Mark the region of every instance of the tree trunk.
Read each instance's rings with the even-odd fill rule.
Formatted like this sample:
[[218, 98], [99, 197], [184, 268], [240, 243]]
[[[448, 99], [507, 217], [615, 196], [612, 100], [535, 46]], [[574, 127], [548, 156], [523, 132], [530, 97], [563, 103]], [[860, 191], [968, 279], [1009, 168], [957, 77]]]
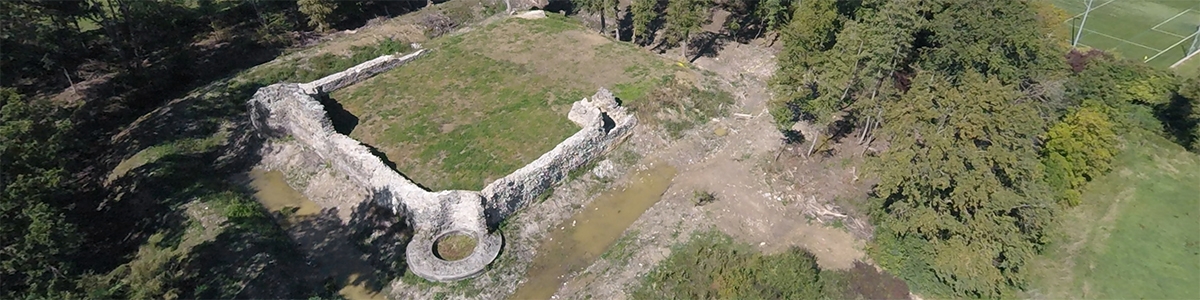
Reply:
[[605, 31], [606, 27], [606, 21], [605, 14], [606, 16], [604, 9], [600, 9], [599, 13], [600, 17], [600, 33], [603, 35], [607, 35]]
[[[757, 38], [761, 36], [766, 26], [766, 20], [764, 20], [760, 22], [758, 31], [755, 35], [754, 38]], [[770, 47], [770, 46], [771, 45], [767, 46]]]
[[261, 12], [261, 11], [258, 5], [259, 0], [252, 0], [254, 1], [249, 1], [254, 11], [256, 16], [260, 23], [260, 25], [264, 27], [267, 26], [267, 23]]
[[810, 148], [807, 153], [806, 156], [807, 157], [811, 156], [814, 150], [817, 143], [820, 139], [821, 134], [819, 131], [816, 136], [812, 141]]
[[614, 15], [615, 27], [614, 36], [616, 40], [620, 41], [621, 39], [620, 33], [621, 29], [621, 21], [620, 15], [619, 2], [614, 2], [618, 5], [613, 8], [614, 10]]
[[682, 58], [686, 61], [688, 61], [688, 45], [690, 42], [690, 33], [686, 31], [685, 31], [683, 35], [684, 37], [682, 43], [681, 41], [682, 47]]
[[866, 122], [866, 123], [860, 136], [858, 143], [860, 144], [864, 141], [867, 134], [871, 126], [871, 116], [868, 116]]

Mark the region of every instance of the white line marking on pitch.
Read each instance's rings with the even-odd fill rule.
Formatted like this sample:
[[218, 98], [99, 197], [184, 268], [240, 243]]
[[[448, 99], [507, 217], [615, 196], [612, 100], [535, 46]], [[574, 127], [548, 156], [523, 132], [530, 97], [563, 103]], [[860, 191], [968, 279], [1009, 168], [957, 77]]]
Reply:
[[1200, 54], [1200, 51], [1196, 51], [1181, 59], [1170, 66], [1171, 70], [1182, 64], [1186, 61], [1190, 59], [1191, 59], [1198, 54]]
[[1173, 36], [1179, 38], [1185, 38], [1184, 36], [1178, 35], [1170, 32], [1162, 31], [1164, 30], [1154, 29], [1150, 29], [1156, 32]]
[[1167, 23], [1176, 18], [1186, 13], [1191, 11], [1190, 7], [1189, 9], [1185, 10], [1174, 16], [1152, 27], [1151, 29], [1156, 29], [1160, 26]]
[[1076, 14], [1075, 16], [1064, 21], [1063, 23], [1067, 23], [1076, 18], [1080, 17], [1085, 13], [1089, 11], [1093, 11], [1098, 9], [1106, 5], [1116, 1], [1117, 0], [1111, 0], [1109, 1], [1101, 4], [1101, 5], [1094, 7], [1089, 10], [1088, 10], [1083, 13]]
[[1162, 54], [1174, 48], [1180, 44], [1186, 41], [1197, 34], [1198, 33], [1193, 33], [1193, 34], [1183, 38], [1174, 44], [1170, 46], [1165, 50], [1162, 50], [1158, 53], [1148, 59], [1147, 59], [1143, 62], [1148, 62], [1156, 58]]
[[1102, 33], [1095, 31], [1087, 29], [1082, 29], [1085, 31], [1103, 36], [1127, 43], [1133, 45], [1137, 46], [1154, 51], [1166, 51], [1154, 48], [1137, 43], [1120, 38]]

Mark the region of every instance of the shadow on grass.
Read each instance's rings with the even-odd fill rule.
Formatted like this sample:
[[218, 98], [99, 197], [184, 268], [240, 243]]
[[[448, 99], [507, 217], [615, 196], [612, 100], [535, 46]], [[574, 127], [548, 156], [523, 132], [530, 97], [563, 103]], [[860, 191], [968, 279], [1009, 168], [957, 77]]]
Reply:
[[322, 93], [316, 97], [325, 108], [326, 112], [329, 117], [336, 132], [345, 135], [350, 135], [359, 123], [359, 118], [355, 115], [344, 108], [337, 100], [333, 99], [327, 94]]
[[[143, 258], [119, 254], [124, 253], [139, 253], [139, 247], [151, 246], [171, 252], [170, 262], [163, 264], [144, 261], [137, 265], [149, 265], [150, 269], [134, 269], [109, 280], [108, 285], [87, 287], [91, 296], [123, 298], [133, 295], [156, 297], [171, 295], [187, 298], [223, 298], [246, 297], [255, 298], [298, 297], [322, 294], [305, 283], [305, 278], [291, 275], [302, 271], [303, 260], [284, 233], [271, 219], [265, 210], [253, 200], [251, 190], [231, 180], [231, 175], [242, 172], [259, 159], [258, 150], [263, 142], [243, 126], [232, 132], [224, 145], [198, 152], [169, 154], [131, 170], [110, 184], [112, 193], [96, 212], [89, 214], [91, 226], [84, 227], [94, 246], [89, 248], [90, 264], [86, 268], [94, 270], [110, 270]], [[176, 251], [191, 225], [198, 222], [203, 231], [220, 230], [214, 237], [180, 253]], [[186, 203], [205, 203], [205, 210], [214, 209], [212, 218], [225, 218], [224, 224], [205, 224], [186, 215]], [[165, 237], [159, 243], [149, 244], [148, 238], [156, 233]], [[145, 276], [156, 278], [150, 281], [139, 281]]]

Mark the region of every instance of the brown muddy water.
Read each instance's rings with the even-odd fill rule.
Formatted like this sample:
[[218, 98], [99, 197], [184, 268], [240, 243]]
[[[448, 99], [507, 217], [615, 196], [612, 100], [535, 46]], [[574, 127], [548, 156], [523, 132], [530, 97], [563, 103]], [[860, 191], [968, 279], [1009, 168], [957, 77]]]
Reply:
[[657, 163], [647, 170], [635, 172], [627, 185], [604, 193], [588, 204], [576, 215], [551, 229], [548, 239], [539, 246], [537, 254], [526, 274], [527, 281], [519, 287], [509, 299], [549, 299], [568, 280], [570, 275], [581, 271], [589, 266], [624, 233], [625, 229], [629, 226], [660, 199], [670, 185], [676, 174], [676, 169], [665, 163]]
[[[272, 213], [280, 213], [286, 217], [277, 221], [287, 230], [306, 219], [321, 213], [321, 207], [287, 184], [283, 173], [279, 171], [269, 171], [259, 168], [253, 168], [249, 174], [250, 185], [255, 191], [254, 196], [258, 202]], [[362, 272], [345, 272], [326, 267], [312, 272], [333, 275], [343, 286], [338, 293], [345, 298], [353, 300], [365, 300], [386, 299], [381, 292], [369, 288], [364, 280], [359, 280]], [[339, 257], [348, 255], [344, 253], [331, 253], [326, 257]], [[317, 258], [324, 264], [330, 264], [330, 262]]]

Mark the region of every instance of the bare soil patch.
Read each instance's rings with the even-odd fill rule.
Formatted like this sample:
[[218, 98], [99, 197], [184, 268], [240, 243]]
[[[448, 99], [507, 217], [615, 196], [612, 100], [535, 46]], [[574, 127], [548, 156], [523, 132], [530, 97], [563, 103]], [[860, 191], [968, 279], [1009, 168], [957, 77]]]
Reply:
[[[765, 112], [765, 102], [770, 96], [764, 83], [774, 67], [768, 51], [754, 46], [734, 44], [726, 48], [721, 57], [697, 59], [696, 65], [714, 73], [723, 82], [722, 87], [734, 94], [737, 100], [730, 117], [718, 118], [707, 125], [690, 131], [681, 140], [669, 141], [661, 132], [638, 131], [628, 146], [644, 156], [662, 159], [678, 167], [680, 173], [662, 199], [627, 230], [629, 243], [612, 256], [622, 259], [602, 259], [576, 276], [557, 292], [557, 296], [571, 298], [622, 299], [629, 288], [637, 284], [641, 277], [670, 254], [672, 245], [685, 241], [689, 235], [712, 226], [731, 236], [737, 241], [750, 244], [767, 253], [777, 253], [793, 246], [806, 248], [814, 253], [823, 269], [847, 269], [853, 267], [855, 261], [865, 260], [864, 241], [844, 230], [809, 221], [805, 216], [808, 208], [795, 200], [819, 196], [824, 203], [831, 200], [819, 192], [826, 181], [791, 181], [768, 168], [781, 149], [781, 137]], [[705, 206], [696, 206], [692, 200], [695, 191], [712, 191], [718, 200]], [[856, 191], [848, 185], [845, 190]]]

